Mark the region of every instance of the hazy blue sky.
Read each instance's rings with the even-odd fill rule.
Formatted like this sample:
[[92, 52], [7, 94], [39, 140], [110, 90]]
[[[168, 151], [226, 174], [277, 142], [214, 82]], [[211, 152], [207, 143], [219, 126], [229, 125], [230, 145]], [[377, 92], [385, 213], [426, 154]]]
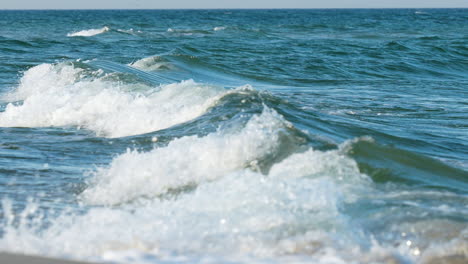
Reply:
[[0, 0], [0, 9], [80, 9], [84, 8], [95, 9], [99, 9], [142, 8], [160, 9], [173, 8], [328, 8], [371, 8], [394, 7], [414, 7], [418, 8], [431, 7], [468, 7], [468, 0], [326, 0], [328, 1], [318, 0]]

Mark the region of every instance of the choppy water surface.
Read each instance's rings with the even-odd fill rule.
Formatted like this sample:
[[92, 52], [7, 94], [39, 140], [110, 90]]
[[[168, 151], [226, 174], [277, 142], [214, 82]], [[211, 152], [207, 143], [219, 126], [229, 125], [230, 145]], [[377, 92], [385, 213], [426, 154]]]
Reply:
[[312, 10], [120, 11], [0, 11], [0, 250], [102, 262], [139, 263], [462, 263], [468, 260], [468, 9], [440, 10]]

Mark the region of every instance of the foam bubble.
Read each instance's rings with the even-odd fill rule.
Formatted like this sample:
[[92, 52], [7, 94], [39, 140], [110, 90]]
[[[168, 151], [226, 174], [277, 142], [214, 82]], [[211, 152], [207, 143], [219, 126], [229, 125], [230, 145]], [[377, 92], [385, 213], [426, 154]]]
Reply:
[[214, 27], [213, 30], [216, 31], [221, 31], [226, 29], [226, 27], [222, 27], [221, 26], [217, 27]]
[[0, 113], [0, 126], [7, 127], [36, 127], [59, 126], [73, 126], [82, 127], [93, 131], [100, 136], [113, 137], [119, 137], [140, 134], [155, 131], [188, 121], [203, 114], [220, 98], [228, 92], [224, 88], [198, 84], [190, 80], [157, 87], [152, 87], [136, 83], [125, 83], [113, 80], [106, 75], [100, 75], [86, 74], [84, 70], [65, 63], [55, 65], [47, 64], [39, 65], [30, 69], [25, 73], [17, 90], [5, 97], [10, 101], [24, 100], [22, 104], [8, 104], [4, 112]]
[[97, 29], [91, 29], [79, 31], [67, 34], [68, 37], [77, 37], [79, 36], [84, 37], [88, 37], [93, 36], [104, 33], [109, 31], [110, 29], [109, 27], [105, 26], [105, 27]]

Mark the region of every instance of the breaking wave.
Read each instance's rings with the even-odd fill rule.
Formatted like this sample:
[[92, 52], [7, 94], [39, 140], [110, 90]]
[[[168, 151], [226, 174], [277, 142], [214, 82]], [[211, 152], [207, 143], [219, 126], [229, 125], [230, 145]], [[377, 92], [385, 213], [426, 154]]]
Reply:
[[75, 32], [69, 33], [66, 35], [69, 37], [88, 37], [93, 36], [104, 33], [109, 31], [110, 29], [109, 27], [105, 26], [105, 27], [97, 29], [93, 29], [83, 30]]
[[145, 133], [167, 128], [193, 119], [201, 115], [214, 105], [218, 99], [229, 92], [221, 87], [199, 84], [189, 80], [155, 87], [147, 84], [135, 82], [124, 82], [125, 74], [112, 73], [106, 74], [99, 70], [93, 71], [79, 67], [71, 63], [60, 63], [58, 64], [41, 64], [26, 71], [20, 82], [19, 87], [12, 93], [7, 96], [7, 100], [16, 102], [7, 105], [4, 112], [0, 112], [0, 126], [7, 127], [37, 127], [60, 126], [74, 126], [91, 130], [98, 135], [108, 137], [120, 137]]
[[[316, 252], [334, 251], [340, 244], [333, 238], [334, 230], [341, 230], [340, 239], [346, 240], [348, 245], [363, 243], [341, 211], [343, 204], [355, 201], [358, 193], [372, 192], [372, 184], [368, 177], [360, 173], [356, 163], [341, 150], [319, 151], [311, 148], [291, 154], [279, 155], [284, 149], [299, 149], [291, 134], [292, 125], [272, 109], [265, 107], [261, 114], [254, 115], [243, 125], [222, 129], [203, 137], [189, 136], [173, 140], [165, 147], [156, 147], [148, 152], [129, 151], [115, 158], [111, 164], [96, 171], [87, 188], [80, 196], [82, 202], [87, 205], [108, 205], [91, 209], [82, 215], [65, 214], [54, 220], [50, 227], [38, 233], [33, 229], [4, 227], [5, 234], [0, 241], [0, 247], [13, 251], [85, 258], [98, 255], [108, 260], [131, 251], [144, 252], [158, 258], [163, 258], [172, 252], [197, 255], [210, 253], [234, 258], [249, 255], [262, 258], [285, 257], [290, 254], [309, 254]], [[48, 241], [38, 248], [38, 241]]]

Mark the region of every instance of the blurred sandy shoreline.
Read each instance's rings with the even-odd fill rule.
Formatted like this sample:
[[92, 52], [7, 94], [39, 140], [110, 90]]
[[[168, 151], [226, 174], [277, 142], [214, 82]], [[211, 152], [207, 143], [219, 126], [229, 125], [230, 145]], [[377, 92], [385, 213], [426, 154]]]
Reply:
[[37, 256], [26, 255], [10, 253], [1, 252], [0, 255], [0, 263], [3, 264], [91, 264], [91, 262], [74, 261], [72, 260], [60, 259], [52, 258]]

